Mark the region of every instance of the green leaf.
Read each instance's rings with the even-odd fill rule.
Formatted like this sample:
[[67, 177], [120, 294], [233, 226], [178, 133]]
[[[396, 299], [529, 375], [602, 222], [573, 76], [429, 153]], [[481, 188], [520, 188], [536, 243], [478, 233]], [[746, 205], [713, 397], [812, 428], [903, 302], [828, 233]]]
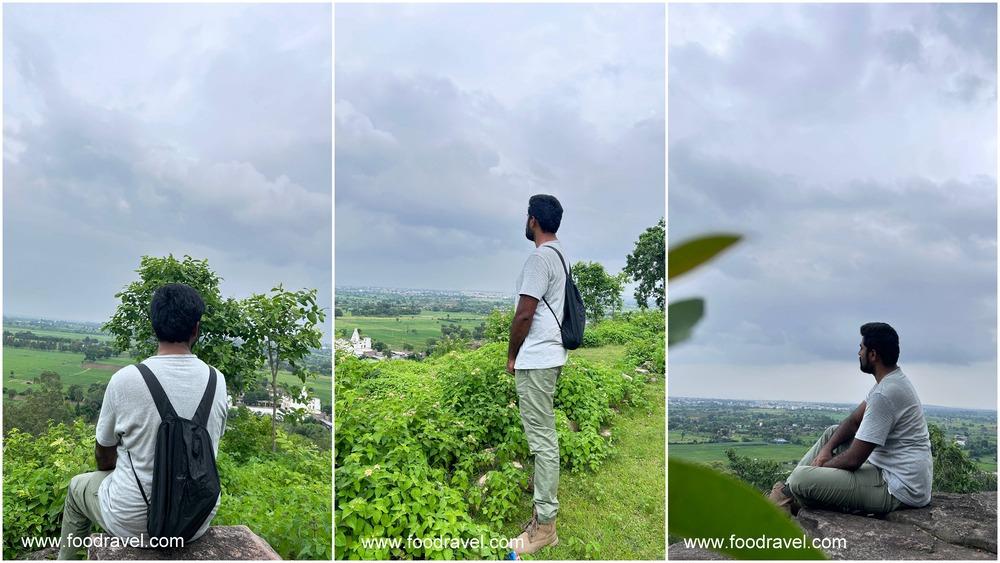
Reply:
[[[825, 559], [825, 555], [812, 546], [799, 526], [757, 491], [739, 480], [716, 471], [707, 466], [668, 458], [668, 520], [670, 533], [688, 538], [721, 538], [721, 552], [740, 559]], [[729, 545], [731, 536], [747, 539], [765, 537], [771, 545], [784, 539], [790, 546], [799, 543], [804, 545], [791, 547], [764, 546], [760, 548], [738, 549]]]
[[700, 298], [692, 298], [668, 304], [668, 346], [672, 346], [690, 338], [693, 328], [700, 320], [704, 314], [704, 300]]
[[708, 261], [715, 256], [740, 240], [742, 236], [730, 234], [719, 234], [700, 237], [684, 242], [669, 250], [668, 257], [668, 279], [672, 279], [683, 274]]

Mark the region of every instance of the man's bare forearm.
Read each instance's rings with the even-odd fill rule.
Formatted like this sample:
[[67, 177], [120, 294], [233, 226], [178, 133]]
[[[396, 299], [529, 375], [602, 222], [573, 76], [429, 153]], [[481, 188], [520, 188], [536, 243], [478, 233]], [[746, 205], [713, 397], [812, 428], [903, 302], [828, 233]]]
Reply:
[[518, 353], [530, 329], [533, 315], [525, 318], [515, 315], [511, 325], [510, 333], [510, 337], [508, 349], [508, 361], [512, 361], [516, 359]]
[[97, 470], [102, 471], [109, 471], [115, 469], [117, 460], [117, 450], [116, 446], [106, 447], [99, 444], [95, 444], [95, 458]]
[[824, 447], [824, 449], [829, 455], [833, 456], [833, 450], [838, 446], [854, 438], [859, 426], [855, 418], [855, 413], [852, 413], [840, 423], [840, 424]]

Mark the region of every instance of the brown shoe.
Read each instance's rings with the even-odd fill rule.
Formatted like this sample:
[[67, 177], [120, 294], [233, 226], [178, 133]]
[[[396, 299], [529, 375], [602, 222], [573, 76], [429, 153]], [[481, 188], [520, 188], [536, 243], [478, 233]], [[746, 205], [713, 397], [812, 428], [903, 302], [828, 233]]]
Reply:
[[556, 525], [555, 519], [547, 523], [540, 523], [537, 519], [537, 512], [533, 511], [532, 519], [524, 525], [522, 533], [516, 538], [509, 540], [508, 548], [519, 555], [524, 554], [532, 554], [544, 547], [558, 545], [558, 537], [556, 533]]
[[774, 504], [784, 511], [793, 516], [798, 512], [800, 507], [793, 497], [787, 489], [787, 484], [783, 481], [779, 481], [774, 484], [768, 497]]

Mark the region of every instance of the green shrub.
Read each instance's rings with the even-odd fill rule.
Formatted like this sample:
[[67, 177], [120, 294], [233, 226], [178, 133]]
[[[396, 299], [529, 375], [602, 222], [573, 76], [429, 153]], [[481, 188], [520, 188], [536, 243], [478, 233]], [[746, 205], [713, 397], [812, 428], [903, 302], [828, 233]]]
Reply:
[[980, 470], [959, 446], [948, 439], [940, 427], [934, 424], [928, 424], [934, 466], [933, 490], [942, 492], [965, 493], [987, 490], [997, 490], [997, 480], [996, 475]]
[[725, 454], [728, 459], [729, 469], [738, 477], [762, 492], [769, 492], [776, 481], [782, 481], [789, 475], [789, 471], [780, 461], [756, 459], [739, 455], [732, 448], [725, 450]]
[[75, 475], [95, 470], [94, 461], [95, 428], [79, 420], [71, 425], [61, 424], [51, 425], [37, 437], [14, 428], [7, 433], [3, 447], [3, 522], [4, 526], [3, 553], [5, 559], [13, 559], [26, 553], [20, 539], [30, 537], [57, 537], [60, 531], [62, 510], [70, 479]]
[[[529, 453], [520, 418], [515, 378], [505, 371], [510, 312], [496, 311], [486, 322], [487, 344], [474, 351], [453, 351], [419, 363], [396, 360], [371, 363], [338, 353], [336, 387], [336, 474], [335, 541], [337, 558], [461, 558], [494, 559], [504, 556], [502, 549], [464, 547], [455, 549], [408, 545], [375, 547], [362, 544], [367, 538], [488, 537], [512, 517], [529, 472], [514, 465], [527, 465]], [[606, 367], [573, 357], [560, 373], [554, 401], [562, 467], [571, 470], [595, 470], [611, 452], [610, 442], [599, 431], [612, 423], [613, 408], [643, 401], [643, 379], [622, 373], [626, 366]]]

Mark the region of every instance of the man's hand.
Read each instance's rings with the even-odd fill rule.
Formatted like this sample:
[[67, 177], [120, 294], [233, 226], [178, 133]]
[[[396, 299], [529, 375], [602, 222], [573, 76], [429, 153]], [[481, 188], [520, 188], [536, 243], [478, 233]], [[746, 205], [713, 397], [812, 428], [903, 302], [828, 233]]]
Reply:
[[822, 467], [833, 457], [832, 452], [830, 452], [824, 448], [817, 455], [814, 459], [811, 465], [814, 467]]
[[506, 366], [506, 372], [509, 374], [513, 375], [515, 370], [514, 366], [515, 364], [515, 360], [513, 359], [508, 359]]

